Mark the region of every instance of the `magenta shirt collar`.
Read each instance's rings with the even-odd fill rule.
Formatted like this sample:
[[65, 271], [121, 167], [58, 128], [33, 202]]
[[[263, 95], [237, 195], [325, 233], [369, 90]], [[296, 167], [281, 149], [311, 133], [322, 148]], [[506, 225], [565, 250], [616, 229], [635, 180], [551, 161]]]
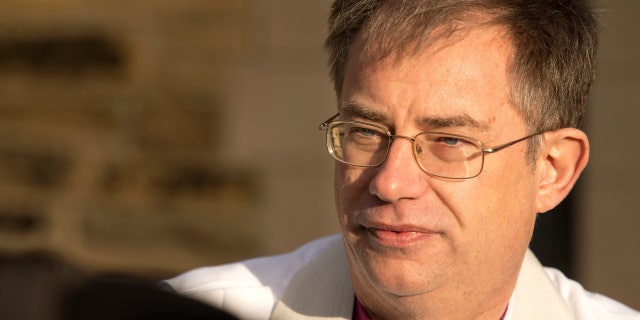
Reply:
[[352, 319], [355, 320], [370, 320], [370, 319], [356, 295], [355, 300], [353, 314]]

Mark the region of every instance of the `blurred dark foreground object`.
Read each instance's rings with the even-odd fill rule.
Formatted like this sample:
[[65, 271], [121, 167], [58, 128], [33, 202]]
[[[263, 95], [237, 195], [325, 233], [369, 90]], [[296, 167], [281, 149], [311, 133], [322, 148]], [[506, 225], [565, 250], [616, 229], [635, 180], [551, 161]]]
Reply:
[[7, 320], [58, 320], [62, 297], [68, 288], [78, 285], [85, 279], [84, 273], [68, 264], [54, 254], [43, 251], [33, 251], [24, 253], [4, 252], [0, 254], [0, 319]]
[[46, 252], [31, 252], [23, 254], [0, 253], [0, 319], [5, 320], [135, 320], [174, 319], [196, 320], [201, 319], [237, 319], [230, 315], [199, 302], [157, 288], [154, 283], [126, 275], [115, 275], [91, 276], [72, 266], [56, 255]]
[[157, 288], [149, 284], [131, 279], [126, 279], [115, 277], [102, 277], [88, 282], [69, 291], [63, 300], [62, 309], [62, 320], [82, 320], [89, 319], [96, 320], [119, 319], [123, 320], [162, 319], [183, 319], [187, 320], [206, 319], [237, 319], [230, 315], [207, 305]]

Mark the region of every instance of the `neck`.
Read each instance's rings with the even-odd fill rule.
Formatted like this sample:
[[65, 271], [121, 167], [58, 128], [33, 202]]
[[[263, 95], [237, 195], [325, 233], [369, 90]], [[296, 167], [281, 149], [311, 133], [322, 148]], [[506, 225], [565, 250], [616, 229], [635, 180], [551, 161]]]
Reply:
[[366, 307], [371, 304], [362, 303], [364, 308], [371, 319], [376, 320], [406, 319], [417, 320], [455, 319], [466, 320], [495, 320], [502, 319], [508, 307], [508, 298], [505, 302], [486, 308], [482, 309], [477, 306], [470, 306], [468, 302], [450, 303], [444, 304], [439, 307], [435, 307], [433, 302], [426, 305], [423, 303], [417, 302], [410, 298], [404, 297], [400, 298], [390, 299], [387, 300], [396, 302], [385, 306], [373, 304], [374, 308]]
[[433, 291], [415, 295], [401, 296], [379, 291], [374, 288], [368, 288], [356, 285], [356, 293], [360, 302], [372, 320], [406, 319], [419, 320], [439, 320], [444, 319], [459, 320], [497, 320], [502, 318], [508, 305], [515, 286], [515, 281], [499, 290], [460, 290], [460, 288], [449, 290], [442, 288]]

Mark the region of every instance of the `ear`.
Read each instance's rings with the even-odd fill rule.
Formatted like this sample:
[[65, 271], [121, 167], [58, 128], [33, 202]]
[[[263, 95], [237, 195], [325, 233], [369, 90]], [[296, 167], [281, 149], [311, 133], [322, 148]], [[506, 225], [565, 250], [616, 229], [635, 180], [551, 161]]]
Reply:
[[573, 128], [564, 128], [543, 134], [542, 142], [536, 168], [538, 185], [536, 203], [536, 208], [539, 213], [545, 212], [557, 206], [569, 193], [583, 170], [587, 164], [589, 157], [589, 142], [585, 133], [580, 130]]

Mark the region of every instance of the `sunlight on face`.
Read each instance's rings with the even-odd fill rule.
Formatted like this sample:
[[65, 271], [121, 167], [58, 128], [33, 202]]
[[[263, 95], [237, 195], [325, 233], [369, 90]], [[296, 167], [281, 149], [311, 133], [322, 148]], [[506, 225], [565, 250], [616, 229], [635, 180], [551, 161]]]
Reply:
[[[338, 212], [356, 290], [365, 299], [375, 300], [375, 295], [411, 296], [437, 293], [446, 294], [474, 292], [492, 294], [513, 285], [532, 232], [535, 217], [532, 172], [525, 158], [526, 142], [487, 156], [484, 171], [476, 178], [456, 181], [430, 177], [418, 166], [409, 139], [398, 139], [392, 143], [387, 160], [380, 167], [364, 168], [337, 163], [335, 187]], [[420, 132], [435, 131], [472, 137], [489, 145], [496, 145], [527, 135], [523, 119], [510, 102], [507, 93], [509, 58], [512, 50], [500, 27], [488, 27], [469, 32], [463, 39], [441, 41], [423, 49], [415, 55], [390, 55], [383, 59], [361, 55], [363, 42], [359, 37], [350, 51], [340, 103], [342, 120], [371, 122], [385, 127], [394, 134], [412, 137]]]

